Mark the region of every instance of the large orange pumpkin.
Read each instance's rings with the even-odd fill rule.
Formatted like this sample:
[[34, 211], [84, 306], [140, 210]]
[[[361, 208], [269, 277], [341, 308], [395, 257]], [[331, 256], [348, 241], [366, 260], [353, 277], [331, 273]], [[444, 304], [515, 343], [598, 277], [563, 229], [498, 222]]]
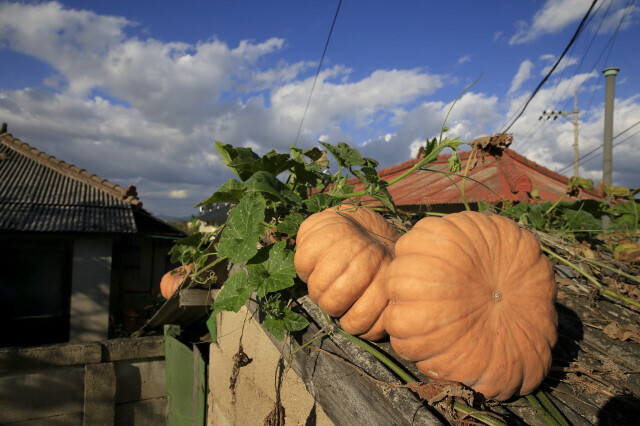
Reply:
[[340, 317], [340, 325], [347, 332], [369, 340], [378, 340], [386, 335], [382, 319], [382, 314], [388, 302], [385, 292], [385, 275], [387, 267], [393, 258], [394, 244], [400, 235], [382, 216], [367, 208], [348, 205], [342, 205], [311, 215], [301, 224], [296, 239], [297, 246], [294, 261], [298, 276], [307, 284], [310, 298], [328, 314], [335, 317]]
[[431, 378], [447, 379], [464, 383], [485, 397], [503, 401], [515, 394], [523, 395], [535, 390], [549, 371], [551, 363], [551, 350], [557, 339], [557, 316], [554, 305], [557, 289], [551, 264], [541, 252], [535, 236], [508, 218], [464, 211], [441, 218], [424, 218], [397, 241], [394, 260], [388, 270], [387, 292], [390, 302], [384, 313], [384, 324], [395, 352], [404, 359], [416, 362], [421, 372]]

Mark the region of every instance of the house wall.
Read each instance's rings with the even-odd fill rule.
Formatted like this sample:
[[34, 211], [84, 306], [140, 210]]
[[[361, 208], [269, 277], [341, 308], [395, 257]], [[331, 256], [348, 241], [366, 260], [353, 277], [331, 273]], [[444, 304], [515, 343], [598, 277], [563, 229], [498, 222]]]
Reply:
[[70, 313], [70, 331], [69, 342], [98, 341], [107, 339], [109, 324], [109, 308], [113, 241], [113, 237], [105, 236], [93, 236], [89, 237], [80, 237], [74, 240], [73, 249], [72, 285]]
[[[238, 313], [224, 312], [218, 315], [217, 322], [218, 344], [210, 344], [208, 410], [207, 421], [209, 425], [250, 425], [263, 424], [266, 417], [274, 407], [276, 399], [275, 384], [276, 370], [280, 357], [280, 353], [258, 323], [252, 317], [244, 306]], [[285, 409], [286, 424], [313, 424], [319, 426], [334, 425], [307, 389], [303, 380], [291, 369], [286, 369], [281, 388], [281, 402]], [[234, 356], [238, 351], [241, 334], [243, 350], [252, 361], [247, 365], [240, 368], [235, 388], [235, 395], [230, 388], [230, 378], [233, 374]]]

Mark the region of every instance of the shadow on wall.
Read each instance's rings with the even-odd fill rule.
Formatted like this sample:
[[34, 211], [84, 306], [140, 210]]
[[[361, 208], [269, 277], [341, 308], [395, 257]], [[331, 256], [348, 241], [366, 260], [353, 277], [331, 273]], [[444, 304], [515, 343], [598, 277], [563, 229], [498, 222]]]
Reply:
[[48, 370], [0, 377], [0, 401], [2, 401], [2, 410], [0, 410], [0, 424], [24, 421], [33, 419], [69, 415], [83, 412], [84, 384], [84, 366], [59, 367]]

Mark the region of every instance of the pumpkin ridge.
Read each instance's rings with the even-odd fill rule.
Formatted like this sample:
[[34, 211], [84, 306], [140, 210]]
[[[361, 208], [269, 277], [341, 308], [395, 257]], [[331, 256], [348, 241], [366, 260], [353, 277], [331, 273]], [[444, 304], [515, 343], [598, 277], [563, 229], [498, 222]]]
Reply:
[[[498, 348], [498, 352], [501, 356], [492, 359], [487, 371], [494, 373], [488, 376], [491, 384], [488, 385], [484, 395], [489, 398], [500, 400], [506, 399], [519, 389], [518, 383], [523, 375], [522, 362], [522, 358], [517, 355], [517, 351], [514, 348], [513, 336], [510, 331], [506, 331], [495, 339], [494, 345]], [[499, 379], [504, 377], [504, 381]]]
[[[458, 368], [460, 368], [460, 360], [463, 360], [462, 364], [466, 363], [471, 351], [470, 346], [474, 342], [469, 342], [465, 340], [473, 340], [473, 335], [478, 334], [478, 332], [482, 331], [483, 327], [486, 322], [486, 316], [490, 313], [485, 310], [481, 312], [480, 318], [476, 319], [471, 329], [458, 338], [455, 343], [444, 350], [435, 354], [424, 360], [425, 363], [434, 363], [441, 362], [438, 360], [452, 351], [456, 351], [458, 346], [464, 347], [467, 346], [467, 349], [462, 349], [458, 350], [457, 357], [450, 360], [446, 363], [453, 366], [453, 372], [443, 372], [439, 375], [448, 374], [452, 377], [461, 377]], [[478, 368], [477, 364], [474, 364], [472, 368], [474, 370]], [[472, 373], [469, 375], [477, 375], [477, 373]]]
[[[488, 275], [493, 283], [498, 282], [497, 275], [499, 272], [496, 271], [495, 265], [499, 264], [499, 259], [496, 259], [497, 254], [501, 252], [502, 248], [502, 239], [499, 231], [492, 220], [487, 216], [483, 214], [477, 215], [468, 215], [467, 213], [466, 217], [469, 217], [469, 220], [476, 224], [479, 233], [482, 237], [487, 248], [486, 254], [489, 256], [489, 260]], [[495, 236], [492, 234], [487, 235], [488, 228], [492, 228], [497, 238], [492, 238], [496, 241], [494, 244], [490, 244], [488, 238]]]
[[[495, 356], [496, 346], [493, 341], [494, 339], [492, 335], [491, 338], [484, 341], [491, 347], [490, 355], [482, 361], [485, 361], [481, 368], [482, 372], [474, 383], [469, 385], [470, 386], [481, 388], [484, 384], [483, 383], [487, 378], [488, 375], [491, 374], [491, 370], [488, 368], [491, 364]], [[490, 331], [495, 328], [491, 326], [486, 326], [483, 331], [482, 336], [484, 336]]]
[[[422, 335], [437, 331], [446, 335], [447, 337], [452, 335], [444, 332], [455, 323], [451, 321], [446, 324], [447, 325], [434, 324], [428, 331], [420, 330], [405, 337], [399, 337], [393, 336], [393, 339], [400, 340], [406, 342], [412, 339], [419, 339]], [[477, 310], [459, 318], [454, 321], [456, 322], [464, 320], [474, 321], [473, 317], [480, 317], [475, 320], [475, 323], [480, 329], [484, 321], [483, 317], [486, 315], [486, 311], [481, 310]], [[439, 355], [448, 351], [451, 346], [450, 345], [437, 352], [429, 354], [429, 356], [425, 361], [431, 360]], [[463, 333], [465, 334], [453, 336], [452, 340], [458, 340], [469, 333]]]
[[[516, 248], [513, 252], [512, 258], [517, 259], [521, 258], [520, 251], [524, 244], [523, 243], [524, 238], [523, 237], [523, 233], [519, 231], [518, 236], [518, 240]], [[521, 265], [518, 265], [517, 262], [511, 262], [504, 276], [507, 282], [511, 281], [509, 279], [513, 273], [513, 269], [517, 267], [521, 269]]]
[[[548, 358], [541, 353], [540, 352], [531, 338], [530, 334], [517, 323], [513, 323], [512, 326], [518, 328], [521, 334], [525, 334], [526, 338], [521, 340], [516, 339], [516, 343], [520, 349], [520, 353], [526, 356], [531, 356], [535, 354], [538, 362], [531, 363], [527, 363], [525, 358], [523, 358], [522, 369], [523, 378], [521, 387], [518, 391], [519, 394], [526, 393], [535, 389], [539, 384], [534, 385], [531, 390], [524, 387], [527, 385], [531, 388], [530, 381], [538, 383], [539, 379], [546, 375], [551, 364], [551, 348], [545, 348], [542, 350], [548, 354]], [[541, 374], [537, 375], [541, 377], [533, 377], [532, 373], [527, 368], [535, 368], [538, 366]], [[524, 342], [528, 343], [529, 349], [523, 347]], [[532, 376], [534, 380], [531, 380]]]
[[[526, 329], [517, 321], [512, 321], [509, 323], [512, 327], [516, 327], [525, 338], [522, 340], [528, 342], [530, 347], [532, 347], [539, 360], [542, 361], [539, 363], [544, 364], [545, 359], [542, 354], [539, 350], [539, 348], [532, 339], [532, 334], [537, 334], [539, 335], [543, 333], [538, 332], [534, 327], [530, 327], [530, 329]], [[527, 322], [527, 325], [531, 325], [527, 318], [522, 319]], [[549, 343], [547, 338], [543, 335], [545, 342]], [[523, 341], [519, 341], [518, 344], [521, 345]], [[546, 351], [547, 347], [542, 350]], [[552, 349], [548, 348], [549, 352]]]
[[[337, 214], [343, 217], [353, 223], [362, 234], [370, 238], [376, 242], [384, 249], [389, 252], [390, 256], [394, 257], [394, 252], [390, 248], [389, 244], [395, 244], [396, 240], [392, 240], [392, 239], [374, 231], [367, 228], [356, 219], [350, 215], [346, 215], [341, 211], [336, 211]], [[386, 243], [382, 240], [389, 241]], [[388, 225], [392, 226], [391, 224]]]
[[[359, 259], [363, 258], [371, 260], [375, 253], [371, 253], [366, 247], [359, 247], [358, 250], [353, 249], [352, 252], [357, 252], [347, 258], [351, 261], [343, 263], [343, 268], [340, 272], [335, 274], [336, 278], [325, 288], [318, 300], [318, 304], [322, 306], [326, 306], [325, 299], [335, 299], [336, 295], [344, 292], [345, 287], [352, 289], [354, 281], [342, 283], [341, 277], [345, 274], [351, 272], [357, 272], [361, 270]], [[370, 285], [361, 285], [366, 283], [370, 283], [375, 279], [376, 273], [372, 271], [365, 271], [365, 273], [370, 272], [371, 276], [361, 277], [357, 282], [361, 282], [362, 284], [358, 286], [358, 290], [352, 294], [356, 297], [349, 305], [341, 304], [344, 308], [339, 314], [331, 316], [341, 316], [365, 293]], [[384, 254], [381, 258], [376, 260], [375, 263], [379, 269], [384, 258]], [[332, 310], [332, 312], [337, 312], [337, 310]]]
[[[478, 250], [478, 247], [473, 244], [465, 245], [460, 244], [458, 239], [455, 239], [456, 243], [460, 246], [462, 250], [472, 261], [476, 270], [480, 269], [482, 271], [482, 275], [486, 276], [489, 275], [489, 271], [483, 262], [478, 265], [476, 259], [483, 259], [483, 253]], [[468, 238], [467, 231], [463, 230], [457, 222], [456, 220], [450, 220], [446, 216], [444, 219], [460, 232], [461, 235]], [[491, 248], [488, 243], [483, 233], [479, 232], [485, 245], [485, 249], [484, 253], [490, 253]], [[478, 227], [478, 225], [465, 214], [465, 215], [458, 217], [467, 219], [467, 223], [472, 223]], [[470, 247], [475, 255], [471, 257], [467, 251], [467, 247]]]

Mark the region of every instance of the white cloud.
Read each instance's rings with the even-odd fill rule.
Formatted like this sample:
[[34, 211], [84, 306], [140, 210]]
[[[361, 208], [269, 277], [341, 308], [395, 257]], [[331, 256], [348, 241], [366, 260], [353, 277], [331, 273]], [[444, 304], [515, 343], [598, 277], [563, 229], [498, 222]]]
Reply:
[[[65, 8], [57, 3], [26, 4], [0, 3], [0, 48], [9, 49], [34, 57], [50, 65], [56, 72], [45, 79], [52, 89], [0, 90], [0, 115], [16, 136], [42, 150], [124, 186], [134, 184], [147, 207], [172, 214], [203, 199], [231, 175], [219, 159], [214, 146], [215, 139], [238, 146], [250, 146], [262, 154], [272, 148], [286, 150], [294, 140], [311, 87], [312, 78], [299, 79], [299, 74], [315, 67], [311, 62], [288, 63], [282, 60], [274, 67], [260, 66], [260, 58], [279, 52], [284, 46], [284, 39], [272, 38], [259, 42], [241, 41], [234, 47], [214, 38], [196, 43], [168, 42], [128, 35], [125, 31], [137, 25], [127, 19]], [[356, 82], [350, 79], [351, 70], [340, 65], [321, 72], [305, 123], [301, 145], [313, 145], [316, 135], [325, 133], [329, 141], [350, 140], [341, 127], [346, 124], [362, 128], [383, 114], [391, 121], [403, 113], [405, 104], [412, 103], [442, 87], [441, 77], [418, 70], [379, 70]]]
[[509, 95], [515, 92], [520, 88], [523, 83], [531, 77], [531, 71], [533, 67], [533, 63], [527, 59], [521, 63], [517, 72], [513, 79], [509, 90], [507, 94]]
[[[317, 65], [303, 60], [291, 64], [283, 60], [270, 67], [261, 58], [278, 55], [286, 46], [280, 37], [253, 42], [243, 41], [234, 46], [213, 38], [193, 44], [170, 42], [128, 35], [136, 24], [125, 19], [66, 9], [56, 3], [26, 4], [0, 2], [0, 49], [10, 49], [40, 59], [56, 71], [45, 80], [56, 87], [0, 90], [0, 115], [15, 136], [46, 152], [124, 186], [135, 184], [142, 200], [152, 212], [184, 216], [192, 206], [209, 195], [232, 174], [224, 166], [213, 145], [216, 140], [239, 146], [249, 146], [262, 154], [273, 148], [284, 152], [295, 139], [314, 78], [309, 74]], [[429, 95], [451, 83], [446, 77], [418, 69], [377, 70], [356, 80], [351, 69], [337, 64], [320, 73], [298, 146], [309, 147], [319, 138], [331, 143], [343, 141], [362, 146], [362, 154], [381, 160], [383, 168], [412, 158], [425, 139], [437, 136], [451, 103], [434, 101]], [[549, 167], [560, 167], [571, 160], [572, 124], [562, 123], [528, 129], [551, 100], [552, 91], [544, 88], [536, 97], [521, 120], [514, 127], [516, 150]], [[496, 131], [495, 124], [507, 119], [522, 103], [523, 97], [501, 101], [494, 95], [469, 91], [458, 102], [449, 118], [450, 134], [467, 141]], [[601, 128], [596, 107], [581, 114], [585, 150], [596, 145]], [[620, 146], [620, 168], [614, 168], [614, 180], [629, 182], [635, 169], [627, 165], [640, 160], [631, 143]], [[617, 100], [616, 128], [640, 116], [639, 98]], [[561, 82], [555, 93], [568, 98], [583, 81], [595, 81], [598, 73], [579, 75]], [[524, 61], [519, 83], [514, 76], [512, 94], [533, 71]], [[595, 173], [588, 163], [584, 173]]]
[[167, 195], [169, 198], [178, 199], [184, 199], [188, 197], [188, 191], [184, 189], [180, 189], [182, 190], [170, 190]]
[[517, 31], [509, 41], [509, 45], [526, 43], [546, 34], [555, 34], [574, 22], [582, 18], [590, 6], [590, 2], [583, 0], [547, 0], [545, 4], [535, 14], [530, 25], [524, 21], [520, 21], [516, 23]]
[[[443, 85], [441, 77], [424, 73], [417, 70], [378, 70], [362, 80], [354, 82], [343, 82], [343, 77], [347, 77], [350, 71], [341, 67], [335, 67], [320, 73], [313, 94], [313, 101], [308, 110], [304, 129], [306, 133], [318, 133], [325, 126], [335, 124], [344, 119], [352, 120], [356, 126], [361, 127], [370, 123], [375, 113], [404, 103], [411, 102], [422, 96], [430, 94]], [[271, 96], [271, 103], [280, 120], [288, 119], [298, 121], [302, 118], [313, 82], [313, 76], [303, 81], [285, 85], [275, 90]]]
[[458, 59], [457, 64], [460, 65], [471, 61], [472, 55], [468, 54], [463, 56]]
[[[607, 33], [615, 31], [620, 24], [620, 31], [637, 24], [640, 17], [640, 7], [633, 5], [625, 6], [620, 3], [618, 3], [619, 8], [606, 16], [600, 27], [600, 33]], [[619, 23], [622, 21], [622, 24]]]
[[[573, 57], [569, 56], [565, 56], [560, 62], [553, 73], [557, 73], [561, 72], [568, 67], [576, 64], [579, 62], [578, 58]], [[545, 76], [550, 71], [557, 60], [557, 57], [551, 54], [544, 54], [546, 55], [541, 55], [540, 59], [548, 63], [549, 64], [540, 71], [540, 75]]]

